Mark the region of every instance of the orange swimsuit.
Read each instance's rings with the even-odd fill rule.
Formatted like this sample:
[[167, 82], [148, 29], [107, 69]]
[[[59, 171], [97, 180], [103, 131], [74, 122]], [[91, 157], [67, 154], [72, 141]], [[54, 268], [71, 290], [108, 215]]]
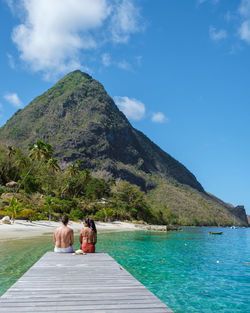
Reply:
[[95, 246], [93, 242], [92, 243], [88, 243], [88, 237], [82, 237], [82, 241], [81, 250], [83, 250], [83, 252], [88, 253], [95, 253]]

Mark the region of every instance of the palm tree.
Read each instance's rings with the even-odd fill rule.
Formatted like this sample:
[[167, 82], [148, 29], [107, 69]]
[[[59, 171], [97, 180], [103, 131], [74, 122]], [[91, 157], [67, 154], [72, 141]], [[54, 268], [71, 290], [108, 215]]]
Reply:
[[53, 154], [53, 150], [51, 145], [42, 141], [43, 140], [37, 140], [37, 141], [34, 145], [29, 148], [30, 152], [29, 156], [32, 160], [36, 160], [39, 162], [44, 161], [42, 160], [47, 160], [51, 158]]
[[70, 175], [69, 176], [73, 177], [77, 175], [79, 173], [81, 165], [82, 165], [82, 161], [80, 160], [78, 160], [74, 162], [68, 167], [66, 172]]
[[51, 145], [42, 141], [43, 140], [37, 140], [37, 141], [34, 145], [29, 148], [30, 152], [29, 156], [33, 162], [33, 163], [26, 175], [25, 175], [23, 179], [16, 190], [12, 198], [10, 205], [12, 205], [12, 203], [16, 195], [20, 189], [22, 184], [23, 184], [30, 173], [36, 164], [35, 161], [36, 159], [39, 163], [39, 168], [43, 161], [47, 161], [48, 160], [52, 157], [53, 153], [53, 149]]
[[58, 160], [54, 158], [50, 158], [46, 163], [48, 167], [48, 168], [54, 172], [60, 171], [61, 169], [58, 163]]
[[9, 160], [12, 156], [16, 154], [16, 149], [12, 146], [8, 146], [7, 148], [7, 152], [6, 152], [9, 158]]
[[18, 170], [15, 176], [15, 180], [20, 176], [20, 172], [21, 174], [23, 170], [28, 167], [29, 163], [29, 160], [23, 155], [18, 155], [18, 157], [16, 159], [15, 164], [14, 162], [15, 166], [19, 169]]
[[81, 171], [81, 174], [83, 178], [84, 178], [87, 183], [91, 177], [91, 173], [89, 169], [83, 169], [85, 170]]
[[29, 162], [28, 161], [27, 157], [26, 157], [22, 155], [20, 155], [15, 162], [15, 164], [18, 168], [22, 170], [27, 167]]
[[49, 213], [49, 223], [51, 220], [51, 207], [54, 203], [53, 199], [49, 196], [46, 198], [45, 207], [45, 211]]
[[[7, 149], [6, 154], [8, 157], [8, 163], [7, 161], [3, 169], [4, 172], [9, 173], [11, 169], [11, 161], [12, 157], [16, 154], [16, 149], [12, 146], [8, 146]], [[8, 177], [5, 178], [8, 179]], [[9, 176], [8, 174], [7, 176]]]
[[11, 199], [7, 200], [10, 204], [9, 205], [7, 208], [8, 215], [9, 214], [11, 214], [11, 217], [14, 224], [15, 221], [16, 215], [20, 213], [24, 208], [23, 209], [23, 205], [17, 198], [13, 198], [10, 200]]

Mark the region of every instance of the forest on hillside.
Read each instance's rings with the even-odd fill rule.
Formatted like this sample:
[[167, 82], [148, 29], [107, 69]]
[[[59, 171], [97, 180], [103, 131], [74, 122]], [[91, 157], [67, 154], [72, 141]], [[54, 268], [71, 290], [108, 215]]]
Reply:
[[17, 218], [25, 218], [31, 221], [45, 219], [59, 220], [63, 214], [68, 214], [72, 220], [82, 220], [86, 216], [90, 216], [97, 220], [103, 221], [122, 220], [153, 223], [160, 224], [178, 224], [178, 216], [169, 210], [163, 215], [160, 207], [158, 211], [152, 210], [144, 192], [142, 192], [138, 186], [132, 185], [126, 181], [116, 180], [112, 178], [107, 181], [87, 169], [82, 169], [82, 162], [78, 160], [71, 164], [64, 171], [60, 168], [58, 160], [53, 157], [53, 149], [51, 145], [39, 139], [34, 145], [27, 147], [27, 151], [11, 146], [0, 146], [0, 215], [10, 215], [14, 221]]

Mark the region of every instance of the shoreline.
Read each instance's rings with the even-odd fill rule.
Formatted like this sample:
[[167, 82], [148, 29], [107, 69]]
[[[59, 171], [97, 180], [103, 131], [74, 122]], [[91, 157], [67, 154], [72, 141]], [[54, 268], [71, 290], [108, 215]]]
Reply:
[[[60, 226], [62, 222], [57, 222], [45, 220], [35, 221], [31, 222], [24, 220], [16, 220], [14, 224], [2, 224], [0, 219], [0, 242], [8, 240], [21, 239], [36, 237], [45, 235], [53, 235], [54, 229]], [[111, 222], [99, 222], [95, 222], [98, 233], [111, 232], [136, 231], [155, 231], [166, 232], [170, 230], [179, 230], [177, 229], [167, 229], [167, 226], [163, 225], [138, 224], [126, 222], [117, 221]], [[78, 234], [83, 227], [83, 223], [70, 221], [67, 225], [73, 229], [75, 234]], [[213, 228], [217, 226], [215, 226], [208, 226]], [[197, 226], [189, 226], [194, 228]], [[208, 227], [206, 226], [198, 226], [201, 227]], [[182, 228], [178, 229], [182, 231]]]
[[[62, 222], [57, 222], [51, 221], [51, 222], [43, 220], [30, 222], [25, 220], [16, 220], [14, 224], [2, 224], [0, 221], [0, 241], [10, 240], [15, 239], [22, 239], [40, 236], [45, 235], [52, 235], [55, 228], [60, 226]], [[113, 222], [95, 222], [98, 233], [107, 232], [129, 231], [140, 230], [140, 227], [135, 224], [124, 222], [117, 221]], [[72, 228], [77, 235], [83, 227], [83, 223], [74, 222], [70, 221], [67, 225]]]

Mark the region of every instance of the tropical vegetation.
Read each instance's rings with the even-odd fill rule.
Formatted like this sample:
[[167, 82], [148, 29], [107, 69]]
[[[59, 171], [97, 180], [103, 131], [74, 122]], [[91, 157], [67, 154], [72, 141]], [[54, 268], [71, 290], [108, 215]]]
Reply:
[[[53, 157], [53, 150], [50, 144], [46, 143], [39, 139], [33, 146], [29, 147], [28, 152], [12, 146], [5, 147], [0, 145], [0, 193], [1, 197], [0, 210], [1, 215], [11, 215], [13, 222], [16, 217], [29, 219], [30, 221], [38, 219], [51, 219], [58, 220], [62, 214], [68, 214], [74, 220], [81, 220], [87, 215], [102, 221], [108, 221], [116, 219], [122, 220], [137, 221], [142, 220], [148, 222], [158, 223], [167, 221], [160, 220], [160, 216], [154, 213], [146, 198], [145, 193], [141, 191], [139, 187], [131, 184], [125, 181], [110, 179], [106, 182], [103, 178], [97, 177], [87, 169], [81, 169], [82, 164], [80, 160], [72, 163], [66, 169], [62, 170], [59, 165], [57, 160]], [[7, 187], [11, 181], [15, 181], [14, 187]]]

